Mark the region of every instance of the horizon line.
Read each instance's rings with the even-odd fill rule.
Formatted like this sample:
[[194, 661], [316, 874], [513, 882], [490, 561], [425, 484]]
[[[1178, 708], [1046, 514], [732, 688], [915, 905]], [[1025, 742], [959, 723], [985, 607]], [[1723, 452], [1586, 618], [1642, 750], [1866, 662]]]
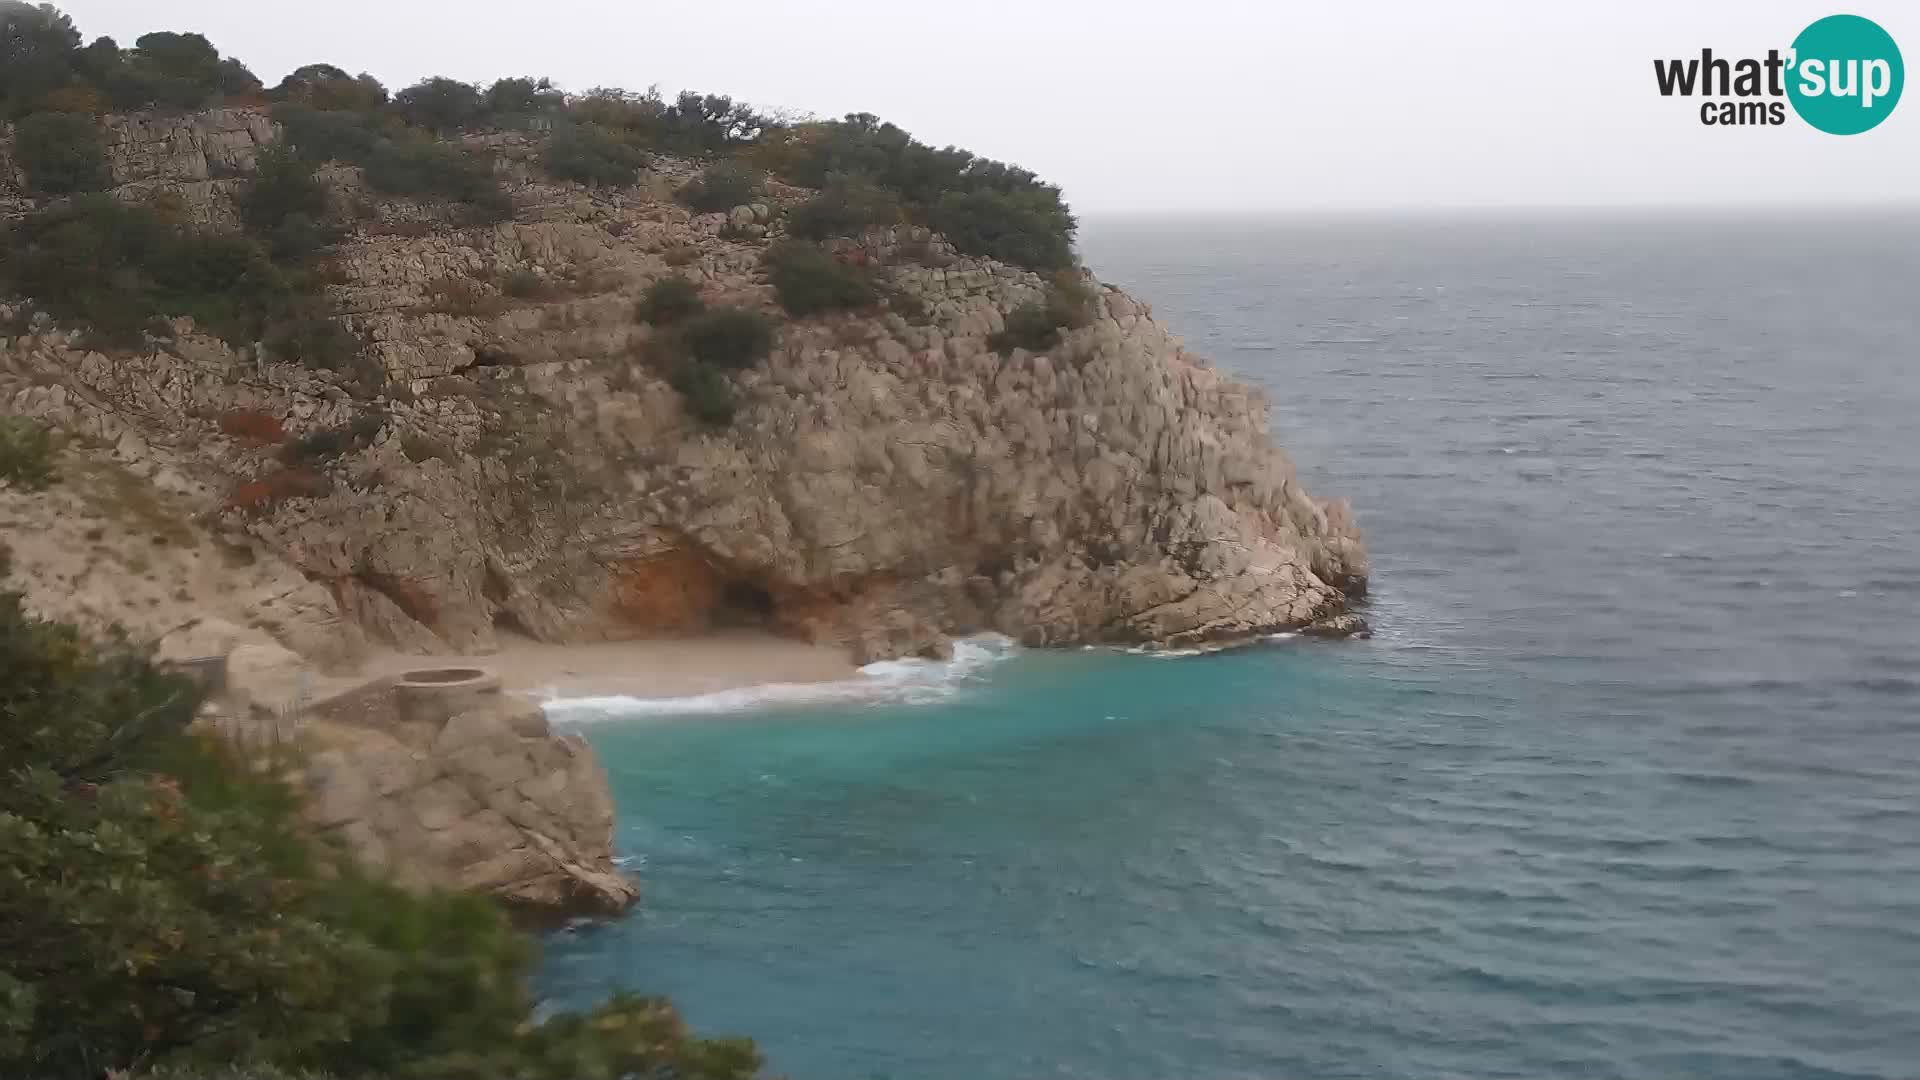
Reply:
[[1077, 219], [1108, 218], [1258, 219], [1321, 217], [1441, 216], [1645, 215], [1751, 216], [1789, 213], [1802, 216], [1852, 216], [1876, 214], [1920, 214], [1920, 199], [1893, 201], [1868, 201], [1827, 204], [1807, 202], [1759, 202], [1728, 204], [1699, 202], [1670, 203], [1419, 204], [1381, 204], [1348, 206], [1186, 207], [1073, 209]]

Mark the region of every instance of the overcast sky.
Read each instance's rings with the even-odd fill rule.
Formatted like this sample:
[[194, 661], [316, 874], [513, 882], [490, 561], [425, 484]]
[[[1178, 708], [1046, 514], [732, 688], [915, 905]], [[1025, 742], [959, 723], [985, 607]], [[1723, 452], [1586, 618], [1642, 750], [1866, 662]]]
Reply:
[[1907, 0], [1852, 3], [1513, 0], [1278, 2], [1082, 0], [841, 0], [832, 3], [540, 0], [249, 2], [218, 0], [71, 0], [63, 5], [88, 37], [108, 33], [125, 45], [149, 29], [199, 30], [271, 84], [298, 64], [321, 61], [379, 77], [392, 90], [433, 73], [479, 82], [510, 74], [549, 75], [564, 87], [693, 88], [825, 117], [873, 111], [935, 144], [953, 143], [1031, 168], [1062, 187], [1081, 213], [1595, 205], [1838, 204], [1920, 201], [1920, 91], [1909, 92], [1888, 121], [1863, 136], [1829, 137], [1793, 119], [1785, 127], [1702, 127], [1697, 103], [1657, 96], [1650, 61], [1713, 49], [1722, 56], [1763, 56], [1819, 17], [1845, 10], [1877, 20], [1903, 47], [1909, 68], [1920, 60], [1920, 5]]

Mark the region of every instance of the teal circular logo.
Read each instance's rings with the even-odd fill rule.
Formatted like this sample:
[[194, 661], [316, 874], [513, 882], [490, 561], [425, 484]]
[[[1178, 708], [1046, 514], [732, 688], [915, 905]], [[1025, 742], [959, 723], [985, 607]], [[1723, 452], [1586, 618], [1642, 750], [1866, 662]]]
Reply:
[[1835, 15], [1818, 20], [1802, 31], [1793, 43], [1794, 58], [1787, 89], [1793, 108], [1807, 123], [1824, 132], [1842, 135], [1859, 134], [1876, 126], [1890, 114], [1899, 100], [1905, 79], [1901, 55], [1891, 36], [1876, 23], [1856, 15]]

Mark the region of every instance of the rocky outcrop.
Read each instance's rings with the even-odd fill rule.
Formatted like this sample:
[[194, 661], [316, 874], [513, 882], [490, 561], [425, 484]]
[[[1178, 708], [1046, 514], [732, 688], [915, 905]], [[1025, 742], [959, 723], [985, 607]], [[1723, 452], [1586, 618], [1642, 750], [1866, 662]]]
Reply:
[[581, 736], [553, 734], [539, 706], [501, 693], [496, 679], [475, 669], [415, 673], [357, 691], [313, 709], [301, 730], [314, 749], [297, 779], [306, 794], [306, 820], [342, 845], [365, 867], [386, 873], [404, 887], [461, 889], [490, 893], [527, 912], [541, 914], [618, 914], [637, 899], [637, 890], [612, 864], [613, 809], [604, 774]]
[[[114, 197], [129, 201], [145, 201], [164, 195], [189, 217], [202, 224], [236, 226], [238, 219], [233, 197], [255, 166], [257, 154], [278, 136], [265, 108], [237, 107], [190, 113], [146, 113], [105, 116], [100, 123], [103, 158], [115, 185]], [[26, 182], [11, 154], [11, 137], [0, 129], [0, 212], [24, 212], [31, 204], [23, 198]]]
[[[350, 168], [328, 172], [344, 198], [374, 213], [338, 252], [335, 298], [389, 382], [371, 401], [332, 376], [266, 365], [179, 327], [172, 347], [132, 356], [89, 354], [55, 331], [0, 342], [0, 401], [80, 429], [130, 427], [228, 496], [203, 510], [291, 563], [372, 638], [413, 652], [486, 650], [501, 627], [555, 641], [691, 632], [722, 622], [751, 621], [852, 648], [862, 659], [940, 650], [947, 634], [993, 628], [1037, 645], [1097, 642], [1181, 645], [1297, 628], [1341, 614], [1367, 578], [1365, 550], [1345, 505], [1312, 498], [1268, 437], [1261, 397], [1184, 349], [1141, 301], [1089, 280], [1085, 323], [1045, 353], [996, 354], [987, 342], [1013, 308], [1041, 296], [1048, 283], [1031, 272], [957, 254], [936, 235], [902, 226], [837, 243], [838, 258], [870, 266], [899, 300], [890, 311], [786, 321], [772, 358], [737, 378], [743, 408], [723, 432], [694, 425], [650, 358], [655, 332], [631, 315], [640, 291], [670, 273], [696, 280], [707, 300], [777, 311], [758, 264], [798, 191], [775, 187], [762, 205], [696, 216], [664, 196], [690, 167], [662, 159], [641, 186], [602, 192], [533, 180], [531, 137], [510, 132], [469, 140], [497, 155], [518, 207], [512, 223], [457, 229], [412, 204], [371, 198]], [[126, 175], [191, 174], [193, 152], [242, 170], [266, 130], [210, 116], [174, 134], [125, 140], [155, 150], [115, 155]], [[351, 450], [291, 478], [276, 451], [223, 433], [233, 415], [264, 416], [291, 436], [361, 424]]]

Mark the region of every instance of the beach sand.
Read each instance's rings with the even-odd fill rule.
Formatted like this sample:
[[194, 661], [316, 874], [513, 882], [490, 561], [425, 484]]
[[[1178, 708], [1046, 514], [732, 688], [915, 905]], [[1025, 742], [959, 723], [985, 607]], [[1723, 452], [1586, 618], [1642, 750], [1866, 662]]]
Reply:
[[370, 659], [360, 673], [362, 678], [399, 673], [411, 669], [463, 666], [482, 667], [500, 676], [504, 689], [546, 697], [622, 695], [644, 698], [681, 697], [764, 684], [824, 682], [852, 678], [856, 672], [844, 648], [814, 645], [751, 631], [735, 631], [685, 638], [561, 645], [503, 636], [498, 652], [474, 656], [428, 656], [382, 653]]

